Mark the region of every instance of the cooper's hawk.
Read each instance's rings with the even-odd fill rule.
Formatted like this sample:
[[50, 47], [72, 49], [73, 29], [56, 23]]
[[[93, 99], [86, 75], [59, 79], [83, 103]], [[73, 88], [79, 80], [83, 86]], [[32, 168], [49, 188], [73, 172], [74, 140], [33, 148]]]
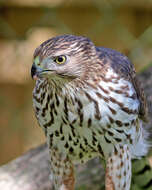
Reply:
[[33, 92], [33, 98], [35, 114], [40, 126], [43, 128], [47, 138], [47, 143], [50, 151], [51, 167], [55, 188], [61, 190], [74, 190], [74, 170], [73, 165], [79, 163], [83, 163], [95, 157], [99, 156], [106, 161], [106, 190], [129, 190], [131, 179], [131, 159], [140, 157], [146, 154], [148, 149], [148, 144], [146, 141], [146, 134], [141, 122], [146, 121], [146, 114], [147, 110], [143, 92], [138, 83], [133, 65], [129, 61], [127, 57], [116, 51], [108, 48], [96, 47], [88, 38], [70, 35], [64, 35], [55, 37], [44, 42], [35, 50], [34, 57], [34, 62], [31, 70], [31, 74], [34, 79], [37, 79], [35, 88]]

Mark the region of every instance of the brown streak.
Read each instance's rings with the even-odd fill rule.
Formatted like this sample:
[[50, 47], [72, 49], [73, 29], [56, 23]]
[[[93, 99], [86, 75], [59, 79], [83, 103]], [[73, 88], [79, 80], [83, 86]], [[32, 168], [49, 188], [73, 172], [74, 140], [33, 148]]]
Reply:
[[114, 109], [109, 106], [108, 107], [109, 109], [114, 116], [117, 112], [114, 110]]
[[118, 101], [112, 97], [109, 97], [110, 101], [120, 106], [121, 107], [123, 107], [123, 103], [122, 103]]
[[103, 88], [102, 86], [98, 85], [101, 90], [106, 94], [109, 94], [109, 91]]
[[109, 175], [109, 171], [107, 167], [106, 171], [106, 175], [105, 188], [106, 186], [105, 190], [115, 190], [114, 183], [112, 180], [112, 176]]
[[73, 167], [71, 167], [71, 171], [69, 175], [63, 178], [63, 184], [65, 185], [65, 189], [63, 190], [74, 190], [75, 180], [74, 176], [74, 172]]
[[97, 92], [96, 91], [96, 95], [100, 98], [104, 100], [105, 102], [109, 102], [109, 99], [106, 97]]
[[99, 109], [98, 102], [94, 99], [86, 92], [85, 93], [85, 94], [89, 101], [94, 103], [94, 105], [96, 112], [94, 115], [97, 120], [100, 120], [101, 118], [100, 110]]
[[95, 85], [86, 81], [85, 82], [86, 84], [96, 90], [97, 88]]

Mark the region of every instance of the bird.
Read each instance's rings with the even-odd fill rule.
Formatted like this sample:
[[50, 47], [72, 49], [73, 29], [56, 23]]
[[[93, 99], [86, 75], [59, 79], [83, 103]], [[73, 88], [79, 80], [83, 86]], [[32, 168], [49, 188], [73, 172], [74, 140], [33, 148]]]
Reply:
[[143, 90], [137, 78], [134, 66], [125, 55], [113, 49], [101, 47], [96, 47], [92, 41], [88, 37], [66, 34], [53, 37], [44, 42], [34, 51], [33, 62], [31, 69], [31, 76], [37, 82], [33, 91], [33, 105], [36, 118], [40, 126], [44, 131], [49, 151], [50, 163], [50, 169], [52, 173], [52, 178], [55, 190], [74, 190], [75, 186], [75, 165], [80, 164], [84, 164], [93, 158], [98, 157], [105, 161], [106, 165], [105, 170], [105, 190], [130, 190], [132, 173], [131, 170], [131, 159], [140, 158], [148, 153], [149, 143], [147, 139], [148, 133], [142, 124], [148, 121], [148, 112], [146, 100]]

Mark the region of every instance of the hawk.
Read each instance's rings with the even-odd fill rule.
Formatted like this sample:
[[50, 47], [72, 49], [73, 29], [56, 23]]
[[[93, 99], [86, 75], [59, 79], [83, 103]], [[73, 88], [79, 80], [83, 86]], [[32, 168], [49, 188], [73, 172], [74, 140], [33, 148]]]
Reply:
[[33, 92], [33, 103], [36, 117], [40, 126], [41, 126], [45, 133], [50, 154], [51, 171], [53, 178], [54, 186], [56, 190], [73, 190], [75, 182], [74, 173], [74, 165], [84, 163], [95, 157], [99, 157], [105, 160], [106, 164], [106, 173], [105, 186], [106, 190], [129, 190], [131, 181], [131, 159], [140, 157], [146, 155], [148, 148], [147, 136], [145, 130], [142, 126], [142, 122], [147, 121], [147, 110], [146, 103], [143, 91], [136, 77], [135, 69], [126, 56], [114, 50], [107, 48], [97, 47], [86, 37], [70, 35], [62, 35], [50, 39], [42, 43], [34, 52], [34, 59], [31, 71], [32, 78], [36, 80], [36, 85]]

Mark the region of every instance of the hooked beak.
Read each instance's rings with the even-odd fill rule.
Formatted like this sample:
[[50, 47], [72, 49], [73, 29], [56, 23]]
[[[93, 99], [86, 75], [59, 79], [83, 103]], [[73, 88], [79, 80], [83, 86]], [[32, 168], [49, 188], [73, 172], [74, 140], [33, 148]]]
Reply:
[[55, 73], [55, 71], [50, 69], [48, 69], [50, 64], [52, 68], [56, 67], [53, 65], [53, 63], [52, 59], [48, 58], [44, 59], [40, 65], [40, 61], [39, 56], [37, 56], [34, 61], [31, 69], [31, 77], [36, 80], [36, 79], [41, 78], [48, 75], [45, 74], [49, 74], [47, 73], [51, 74]]
[[33, 63], [31, 70], [31, 75], [32, 79], [34, 79], [38, 78], [41, 73], [43, 73], [43, 69], [38, 67]]
[[31, 74], [32, 80], [33, 78], [36, 74], [36, 69], [37, 71], [35, 64], [33, 64], [31, 70]]
[[53, 73], [55, 72], [53, 70], [45, 69], [43, 69], [35, 65], [35, 63], [33, 63], [31, 70], [31, 75], [32, 79], [37, 80], [39, 78], [40, 78], [44, 76], [48, 73], [54, 74]]

